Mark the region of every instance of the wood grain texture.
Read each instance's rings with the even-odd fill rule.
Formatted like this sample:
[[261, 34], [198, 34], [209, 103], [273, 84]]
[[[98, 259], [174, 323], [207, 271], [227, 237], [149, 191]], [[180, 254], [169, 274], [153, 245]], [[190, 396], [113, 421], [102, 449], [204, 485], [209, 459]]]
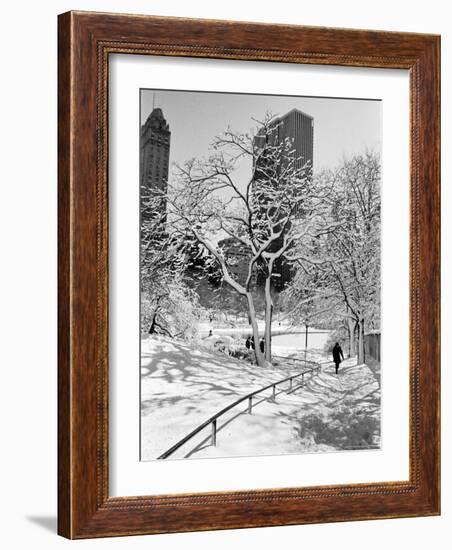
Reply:
[[[71, 427], [70, 394], [71, 351], [70, 340], [70, 303], [71, 299], [70, 286], [70, 194], [69, 187], [71, 179], [70, 161], [71, 157], [70, 140], [71, 129], [70, 116], [71, 108], [70, 55], [70, 33], [64, 33], [60, 32], [58, 36], [58, 87], [59, 91], [58, 98], [58, 182], [58, 527], [59, 533], [71, 533], [70, 516], [66, 511], [71, 509], [71, 470], [70, 449]], [[64, 25], [69, 28], [70, 15], [66, 14], [60, 17], [60, 25]]]
[[[430, 35], [352, 30], [125, 15], [70, 12], [59, 16], [59, 283], [59, 386], [59, 413], [58, 530], [61, 535], [70, 538], [234, 528], [439, 514], [439, 458], [439, 325], [440, 305], [439, 168], [439, 37]], [[405, 482], [182, 495], [163, 495], [144, 497], [108, 497], [108, 72], [108, 56], [114, 53], [200, 57], [408, 69], [410, 73], [411, 131], [410, 317], [410, 480]]]

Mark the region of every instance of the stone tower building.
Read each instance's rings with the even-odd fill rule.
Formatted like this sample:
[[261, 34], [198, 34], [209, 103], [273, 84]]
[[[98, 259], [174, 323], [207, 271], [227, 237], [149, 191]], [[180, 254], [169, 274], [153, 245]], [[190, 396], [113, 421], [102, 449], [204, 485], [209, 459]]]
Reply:
[[[167, 122], [164, 116], [161, 108], [154, 108], [141, 128], [140, 143], [140, 180], [142, 203], [142, 215], [144, 218], [152, 214], [143, 208], [143, 200], [150, 194], [148, 193], [157, 190], [164, 193], [167, 191], [169, 163], [170, 143], [171, 133]], [[158, 210], [164, 214], [166, 211], [166, 199], [164, 195], [159, 198]]]

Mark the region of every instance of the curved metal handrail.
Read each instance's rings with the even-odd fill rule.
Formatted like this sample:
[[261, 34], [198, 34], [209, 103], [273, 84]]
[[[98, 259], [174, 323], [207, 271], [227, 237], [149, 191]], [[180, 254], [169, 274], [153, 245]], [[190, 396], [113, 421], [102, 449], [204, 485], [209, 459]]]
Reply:
[[298, 362], [302, 362], [306, 364], [318, 365], [322, 363], [320, 363], [313, 361], [304, 359], [300, 359], [295, 357], [288, 357], [272, 354], [272, 358], [282, 359], [290, 361]]
[[244, 401], [249, 400], [248, 407], [248, 413], [252, 414], [252, 398], [256, 395], [273, 387], [273, 394], [272, 398], [275, 399], [276, 393], [276, 386], [288, 381], [290, 382], [289, 390], [292, 389], [293, 380], [302, 376], [302, 385], [304, 380], [304, 375], [309, 373], [316, 372], [318, 373], [321, 368], [321, 364], [308, 361], [303, 359], [285, 358], [286, 359], [293, 359], [300, 362], [314, 364], [315, 366], [295, 375], [292, 375], [276, 382], [271, 383], [266, 386], [248, 394], [238, 399], [229, 405], [225, 407], [198, 426], [187, 435], [158, 457], [158, 459], [165, 459], [172, 454], [210, 424], [212, 424], [212, 444], [216, 446], [217, 419], [224, 414]]

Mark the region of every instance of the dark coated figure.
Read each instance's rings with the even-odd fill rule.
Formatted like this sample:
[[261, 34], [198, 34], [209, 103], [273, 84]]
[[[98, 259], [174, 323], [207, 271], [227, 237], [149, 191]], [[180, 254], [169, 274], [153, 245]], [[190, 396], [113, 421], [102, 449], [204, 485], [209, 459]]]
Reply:
[[344, 358], [343, 352], [341, 347], [337, 341], [334, 346], [332, 351], [333, 355], [333, 360], [335, 364], [336, 374], [338, 374], [339, 365]]

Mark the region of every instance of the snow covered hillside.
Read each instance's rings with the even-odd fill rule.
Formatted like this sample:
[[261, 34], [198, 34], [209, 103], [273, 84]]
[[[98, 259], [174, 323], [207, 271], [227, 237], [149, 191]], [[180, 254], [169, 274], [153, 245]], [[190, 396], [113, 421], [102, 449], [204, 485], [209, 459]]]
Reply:
[[[217, 446], [211, 446], [210, 427], [206, 428], [172, 455], [171, 458], [195, 458], [224, 456], [248, 456], [310, 452], [357, 448], [374, 448], [379, 446], [379, 423], [380, 389], [376, 366], [355, 365], [353, 361], [345, 361], [341, 366], [339, 376], [334, 375], [334, 366], [326, 365], [317, 376], [306, 375], [304, 387], [294, 384], [292, 391], [288, 391], [288, 383], [279, 387], [274, 402], [270, 389], [254, 399], [252, 415], [247, 413], [247, 403], [241, 404], [218, 419]], [[141, 460], [151, 460], [156, 458], [216, 412], [250, 392], [298, 372], [293, 366], [281, 365], [264, 368], [201, 348], [196, 349], [185, 343], [160, 337], [142, 340], [141, 391]]]

